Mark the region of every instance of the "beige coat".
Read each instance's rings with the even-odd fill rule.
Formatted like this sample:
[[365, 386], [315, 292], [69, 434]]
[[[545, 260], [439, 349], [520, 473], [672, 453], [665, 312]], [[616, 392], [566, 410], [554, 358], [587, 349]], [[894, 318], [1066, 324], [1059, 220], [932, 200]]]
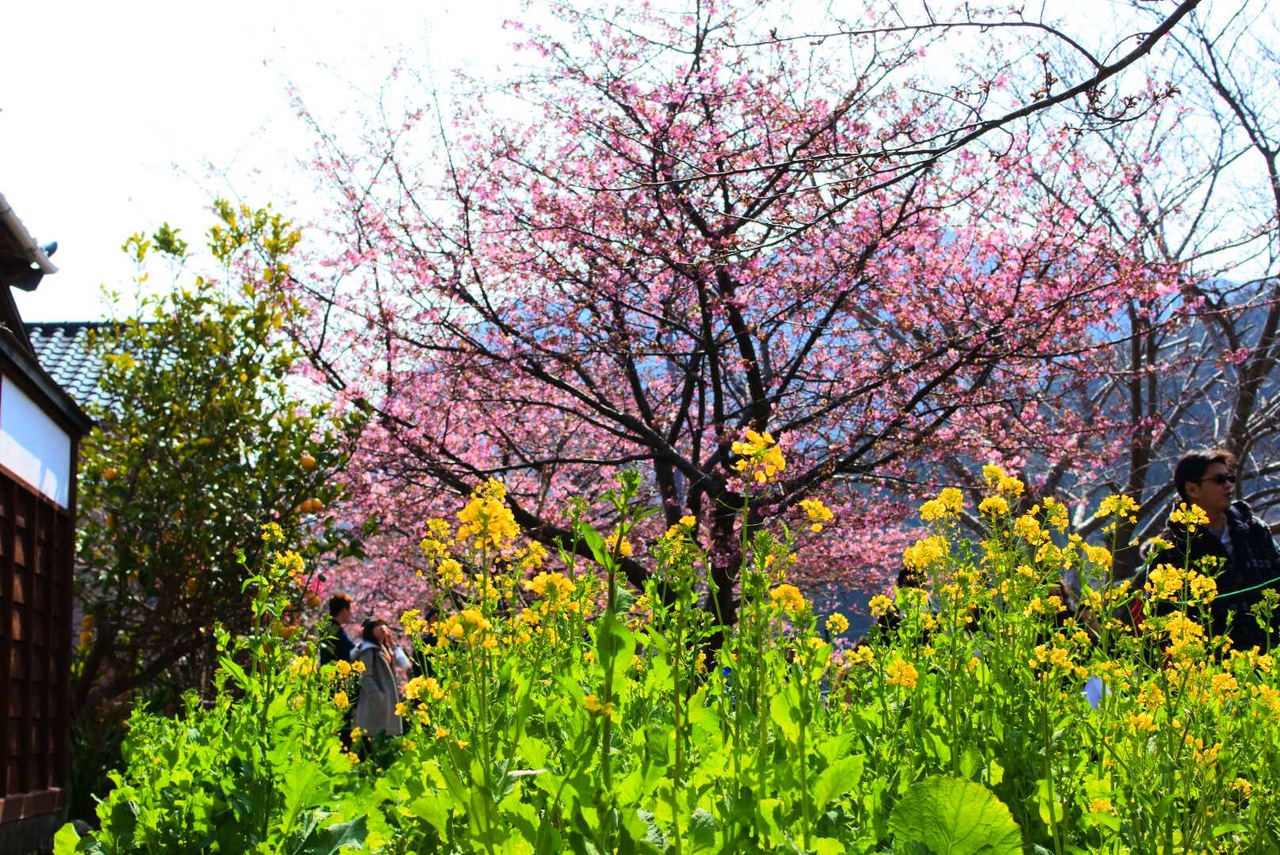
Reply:
[[396, 706], [401, 700], [398, 683], [393, 669], [382, 655], [380, 646], [362, 640], [353, 652], [355, 660], [363, 663], [365, 668], [360, 684], [359, 694], [353, 718], [353, 725], [369, 733], [386, 732], [397, 737], [403, 733], [402, 718], [396, 714]]

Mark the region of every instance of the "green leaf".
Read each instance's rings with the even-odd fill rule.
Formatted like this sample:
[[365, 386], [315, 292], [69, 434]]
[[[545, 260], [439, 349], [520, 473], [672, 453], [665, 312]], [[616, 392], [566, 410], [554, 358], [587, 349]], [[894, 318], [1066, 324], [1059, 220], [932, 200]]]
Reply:
[[788, 740], [794, 742], [798, 740], [800, 731], [800, 726], [796, 716], [797, 710], [789, 692], [782, 692], [772, 698], [770, 705], [770, 718]]
[[812, 841], [812, 848], [816, 855], [844, 855], [847, 851], [845, 846], [837, 840], [830, 838], [818, 838]]
[[813, 787], [813, 805], [821, 810], [836, 796], [854, 789], [861, 779], [865, 763], [864, 755], [853, 755], [838, 759], [820, 773]]
[[889, 829], [899, 847], [913, 842], [923, 844], [934, 852], [949, 855], [1022, 855], [1022, 834], [1007, 806], [982, 785], [960, 778], [932, 777], [913, 785], [894, 808], [889, 821]]
[[74, 855], [78, 852], [87, 851], [80, 846], [82, 841], [73, 824], [68, 822], [58, 830], [54, 837], [54, 855]]
[[285, 766], [282, 784], [283, 794], [285, 798], [284, 813], [284, 832], [288, 833], [292, 824], [305, 807], [316, 803], [322, 791], [325, 778], [321, 769], [315, 763], [304, 761], [295, 763]]
[[336, 855], [342, 848], [362, 849], [367, 835], [367, 816], [363, 815], [346, 823], [336, 823], [320, 830], [311, 836], [298, 851], [298, 855]]
[[1051, 826], [1062, 821], [1064, 817], [1064, 809], [1059, 799], [1055, 798], [1048, 779], [1041, 778], [1037, 782], [1036, 804], [1041, 821], [1047, 826]]
[[757, 823], [758, 831], [765, 840], [766, 844], [771, 847], [777, 847], [782, 843], [784, 836], [778, 823], [777, 811], [781, 804], [781, 800], [774, 798], [760, 799], [759, 808], [754, 817]]

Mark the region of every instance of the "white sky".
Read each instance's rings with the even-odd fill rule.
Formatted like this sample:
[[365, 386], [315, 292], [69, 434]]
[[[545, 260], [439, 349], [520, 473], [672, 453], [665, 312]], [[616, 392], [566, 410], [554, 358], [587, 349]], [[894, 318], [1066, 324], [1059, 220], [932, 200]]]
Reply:
[[[286, 215], [303, 221], [314, 212], [288, 203], [311, 181], [296, 162], [308, 156], [313, 143], [287, 104], [286, 81], [296, 82], [310, 108], [327, 117], [363, 100], [351, 90], [376, 91], [396, 59], [405, 58], [446, 84], [449, 70], [461, 66], [478, 73], [510, 57], [502, 20], [522, 15], [520, 0], [371, 0], [365, 4], [327, 0], [224, 0], [218, 5], [132, 0], [114, 4], [83, 0], [10, 0], [2, 15], [5, 44], [0, 50], [0, 190], [39, 243], [58, 241], [57, 274], [46, 277], [33, 295], [15, 291], [24, 320], [87, 320], [103, 316], [102, 284], [129, 293], [133, 270], [119, 247], [133, 232], [150, 233], [167, 220], [195, 246], [212, 221], [207, 209], [213, 198], [243, 199], [257, 206], [274, 201]], [[1087, 0], [1048, 8], [1056, 12], [1114, 11], [1117, 0]]]
[[237, 195], [256, 205], [286, 197], [302, 173], [292, 164], [310, 152], [309, 138], [287, 105], [285, 80], [298, 83], [308, 104], [326, 114], [353, 100], [350, 86], [376, 88], [398, 56], [428, 58], [441, 75], [463, 63], [474, 69], [497, 61], [508, 41], [500, 21], [519, 14], [517, 0], [373, 0], [365, 4], [327, 0], [226, 0], [215, 5], [136, 0], [112, 4], [83, 0], [15, 0], [3, 10], [5, 45], [0, 51], [0, 191], [38, 242], [58, 241], [57, 273], [46, 277], [32, 295], [15, 291], [25, 321], [88, 320], [103, 316], [100, 289], [106, 283], [128, 293], [133, 270], [119, 247], [134, 231], [150, 232], [167, 219], [194, 245], [212, 221], [206, 210], [213, 197]]

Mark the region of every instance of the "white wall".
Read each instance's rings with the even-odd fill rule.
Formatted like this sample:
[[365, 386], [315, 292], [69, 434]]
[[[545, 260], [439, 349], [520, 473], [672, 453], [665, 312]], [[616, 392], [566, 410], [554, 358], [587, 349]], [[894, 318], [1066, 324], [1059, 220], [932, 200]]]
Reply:
[[63, 508], [68, 507], [71, 473], [71, 437], [43, 412], [40, 407], [7, 377], [0, 378], [0, 464]]

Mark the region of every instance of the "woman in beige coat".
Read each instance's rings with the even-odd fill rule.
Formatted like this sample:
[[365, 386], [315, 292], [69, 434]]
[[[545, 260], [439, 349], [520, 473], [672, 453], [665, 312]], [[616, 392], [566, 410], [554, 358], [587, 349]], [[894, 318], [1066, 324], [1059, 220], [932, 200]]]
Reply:
[[404, 657], [403, 652], [393, 646], [390, 631], [385, 621], [378, 619], [368, 619], [363, 624], [362, 639], [353, 652], [353, 658], [364, 665], [353, 721], [355, 726], [370, 734], [385, 732], [397, 737], [403, 733], [403, 722], [395, 708], [402, 701], [395, 669]]

